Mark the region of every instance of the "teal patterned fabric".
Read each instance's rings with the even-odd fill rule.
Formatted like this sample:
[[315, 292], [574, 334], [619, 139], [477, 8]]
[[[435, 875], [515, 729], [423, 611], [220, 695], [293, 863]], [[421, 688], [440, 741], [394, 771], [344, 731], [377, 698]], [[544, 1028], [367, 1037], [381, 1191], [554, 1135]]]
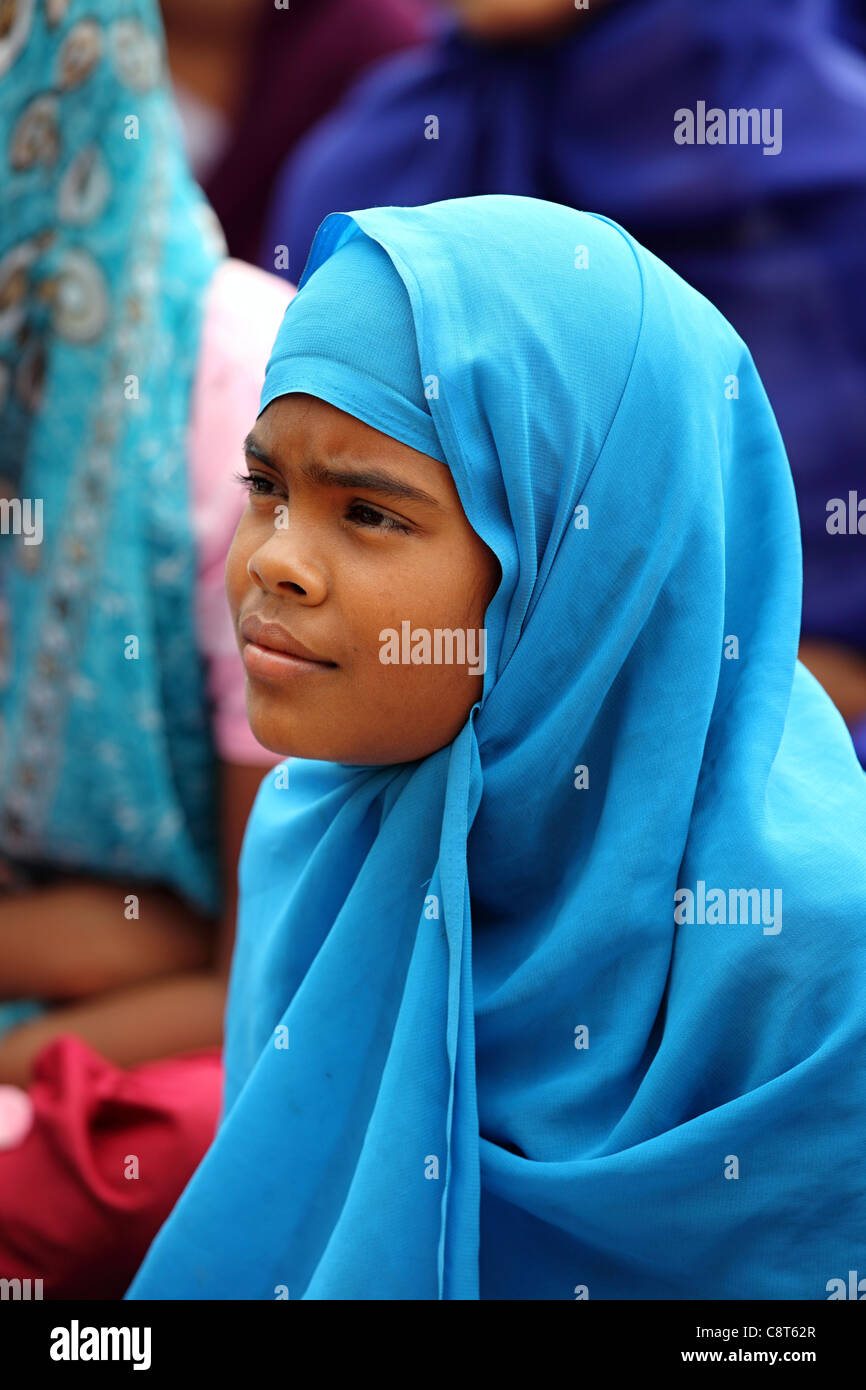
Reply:
[[187, 430], [205, 290], [225, 250], [217, 222], [187, 170], [167, 80], [161, 19], [150, 0], [11, 0], [0, 39], [0, 412], [0, 605], [0, 871], [7, 887], [40, 883], [56, 872], [165, 884], [203, 911], [219, 910], [219, 882], [215, 819], [215, 760], [194, 625], [194, 553], [188, 503]]

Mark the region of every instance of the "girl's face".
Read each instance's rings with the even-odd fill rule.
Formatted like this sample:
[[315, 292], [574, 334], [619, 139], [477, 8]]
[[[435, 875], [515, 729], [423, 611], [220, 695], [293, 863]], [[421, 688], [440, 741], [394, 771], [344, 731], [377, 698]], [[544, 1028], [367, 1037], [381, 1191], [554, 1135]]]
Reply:
[[[279, 754], [362, 765], [420, 760], [455, 739], [483, 688], [484, 615], [502, 576], [496, 556], [469, 526], [448, 467], [316, 398], [295, 393], [275, 399], [260, 416], [246, 442], [249, 501], [236, 532], [226, 565], [227, 593], [246, 670], [248, 719], [258, 741]], [[318, 663], [293, 659], [285, 649], [301, 645]]]

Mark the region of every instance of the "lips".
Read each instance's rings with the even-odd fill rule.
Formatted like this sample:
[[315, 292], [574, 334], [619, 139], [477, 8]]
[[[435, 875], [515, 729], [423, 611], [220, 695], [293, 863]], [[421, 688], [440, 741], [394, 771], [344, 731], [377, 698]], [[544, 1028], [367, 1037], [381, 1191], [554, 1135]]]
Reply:
[[252, 614], [244, 619], [240, 627], [240, 633], [243, 639], [265, 650], [296, 658], [326, 667], [334, 667], [338, 664], [323, 657], [292, 636], [282, 625], [274, 622], [266, 622]]

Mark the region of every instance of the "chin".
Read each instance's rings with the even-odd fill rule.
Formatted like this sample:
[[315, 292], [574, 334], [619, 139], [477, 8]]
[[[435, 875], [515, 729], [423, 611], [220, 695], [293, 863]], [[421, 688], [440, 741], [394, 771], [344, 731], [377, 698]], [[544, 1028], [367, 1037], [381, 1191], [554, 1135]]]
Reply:
[[341, 761], [350, 762], [354, 760], [343, 756], [343, 750], [321, 742], [281, 719], [272, 717], [264, 711], [255, 707], [255, 703], [248, 698], [247, 716], [250, 728], [257, 741], [269, 750], [283, 758], [289, 757], [320, 761]]
[[268, 710], [267, 703], [255, 697], [248, 688], [246, 701], [247, 709], [247, 720], [251, 731], [256, 740], [265, 748], [282, 757], [295, 756], [304, 756], [297, 750], [298, 741], [297, 734], [286, 728], [283, 721]]

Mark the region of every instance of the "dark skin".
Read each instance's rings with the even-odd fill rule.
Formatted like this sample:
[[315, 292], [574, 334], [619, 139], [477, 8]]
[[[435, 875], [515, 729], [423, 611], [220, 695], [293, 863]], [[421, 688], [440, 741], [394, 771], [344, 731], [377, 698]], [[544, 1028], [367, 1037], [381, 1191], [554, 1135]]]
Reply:
[[853, 649], [836, 643], [803, 637], [799, 650], [799, 658], [811, 671], [831, 697], [845, 719], [851, 725], [866, 716], [866, 655]]
[[528, 41], [545, 41], [568, 31], [577, 24], [587, 22], [602, 8], [611, 4], [614, 0], [591, 0], [586, 9], [577, 9], [573, 0], [449, 0], [450, 8], [458, 15], [463, 30], [481, 39], [493, 42]]
[[230, 119], [236, 117], [243, 94], [245, 77], [252, 56], [259, 8], [248, 0], [160, 0], [166, 34], [168, 57], [172, 78]]
[[[260, 416], [247, 440], [250, 498], [230, 550], [226, 568], [227, 592], [242, 654], [248, 644], [240, 629], [250, 615], [277, 623], [318, 656], [334, 663], [315, 672], [270, 679], [247, 670], [247, 713], [253, 733], [264, 746], [284, 755], [357, 764], [391, 764], [423, 758], [454, 740], [482, 692], [483, 678], [466, 664], [382, 664], [380, 632], [409, 620], [412, 629], [479, 629], [502, 574], [496, 557], [469, 525], [447, 466], [385, 435], [324, 401], [295, 393], [274, 400]], [[373, 469], [390, 476], [390, 485], [373, 488], [368, 478]]]
[[[45, 1014], [14, 1028], [0, 1038], [0, 1083], [28, 1086], [36, 1054], [54, 1037], [74, 1033], [105, 1057], [122, 1067], [203, 1048], [220, 1046], [228, 974], [235, 929], [237, 860], [249, 810], [265, 770], [261, 766], [221, 765], [224, 904], [220, 923], [208, 922], [167, 890], [145, 885], [78, 879], [3, 897], [0, 936], [0, 999], [37, 997], [57, 1004]], [[124, 898], [134, 892], [140, 899], [139, 920], [124, 918]]]

